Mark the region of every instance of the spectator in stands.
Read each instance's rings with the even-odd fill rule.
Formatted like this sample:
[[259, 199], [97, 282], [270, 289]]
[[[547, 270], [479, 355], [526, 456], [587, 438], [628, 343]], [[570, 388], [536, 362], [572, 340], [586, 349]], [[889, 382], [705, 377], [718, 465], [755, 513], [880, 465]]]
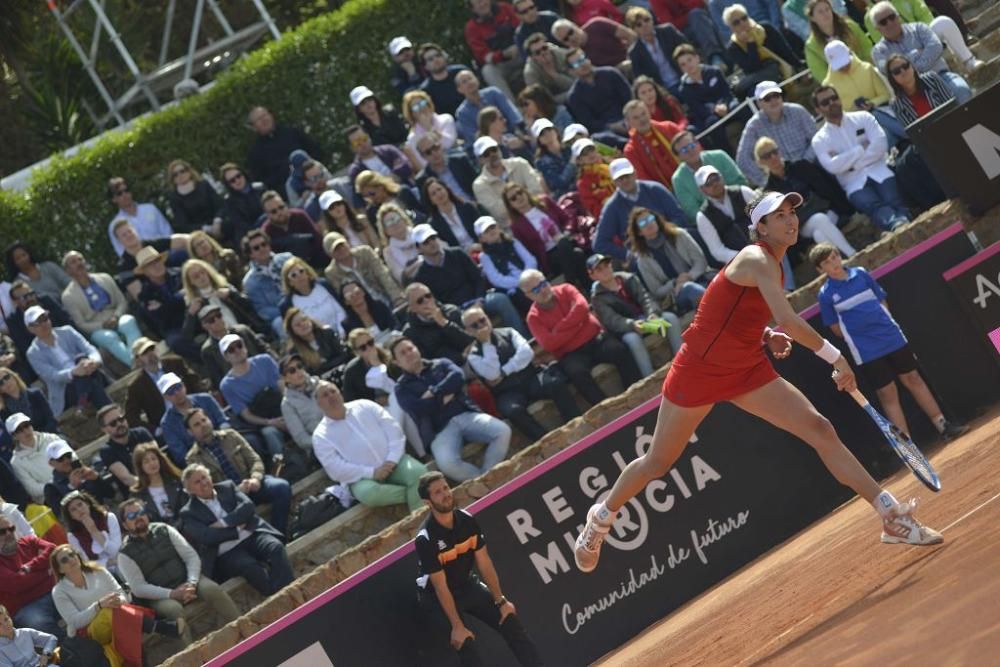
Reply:
[[823, 49], [829, 41], [836, 39], [846, 44], [852, 53], [864, 62], [870, 62], [872, 45], [870, 38], [853, 19], [833, 9], [833, 0], [810, 0], [806, 6], [806, 14], [809, 20], [809, 35], [805, 43], [805, 60], [815, 81], [820, 82], [826, 78], [829, 68]]
[[415, 90], [405, 94], [403, 101], [403, 111], [404, 117], [410, 129], [406, 142], [409, 149], [408, 153], [418, 166], [422, 168], [426, 161], [417, 149], [418, 140], [424, 136], [430, 136], [443, 146], [444, 151], [449, 151], [456, 145], [457, 137], [457, 129], [453, 114], [437, 114], [433, 101], [427, 92]]
[[641, 378], [630, 352], [619, 340], [603, 331], [582, 293], [570, 284], [551, 285], [539, 270], [529, 269], [522, 273], [519, 287], [533, 303], [527, 318], [528, 326], [538, 345], [557, 359], [562, 370], [585, 399], [595, 405], [607, 397], [591, 376], [591, 369], [599, 362], [610, 363], [616, 367], [626, 388]]
[[727, 264], [746, 245], [750, 243], [749, 230], [750, 225], [745, 206], [754, 199], [754, 191], [745, 185], [729, 185], [717, 168], [706, 164], [695, 172], [695, 181], [704, 198], [696, 217], [697, 228], [712, 257], [721, 264]]
[[133, 344], [132, 351], [137, 367], [143, 371], [130, 380], [125, 406], [125, 415], [130, 423], [143, 426], [153, 432], [157, 431], [166, 406], [161, 393], [157, 388], [157, 383], [166, 373], [173, 373], [181, 377], [190, 392], [195, 392], [204, 388], [203, 381], [188, 365], [185, 361], [173, 355], [166, 355], [161, 359], [157, 351], [155, 342], [143, 336]]
[[673, 192], [686, 215], [689, 222], [694, 222], [698, 211], [705, 199], [695, 180], [695, 174], [702, 166], [709, 165], [715, 167], [720, 173], [727, 184], [744, 186], [749, 184], [729, 154], [722, 150], [704, 150], [701, 144], [690, 131], [682, 131], [674, 136], [671, 142], [672, 151], [680, 160], [680, 164], [672, 177]]
[[558, 42], [568, 48], [582, 49], [593, 64], [599, 67], [609, 66], [614, 68], [627, 59], [627, 48], [638, 38], [631, 29], [620, 23], [603, 17], [595, 17], [581, 27], [564, 18], [556, 21], [551, 28], [551, 36]]
[[945, 104], [953, 95], [951, 86], [936, 72], [920, 72], [907, 56], [900, 54], [893, 54], [886, 60], [885, 73], [894, 93], [892, 104], [892, 108], [899, 123], [906, 127], [936, 108]]
[[866, 26], [869, 34], [876, 44], [872, 50], [871, 59], [881, 71], [888, 56], [896, 52], [914, 57], [914, 62], [920, 71], [936, 71], [952, 85], [958, 104], [964, 103], [970, 96], [968, 85], [962, 77], [949, 71], [941, 56], [943, 46], [947, 46], [966, 72], [971, 74], [984, 65], [970, 50], [955, 20], [941, 12], [935, 17], [924, 2], [893, 2], [883, 1], [875, 4], [866, 14]]
[[619, 158], [610, 163], [610, 175], [614, 182], [617, 190], [606, 202], [600, 216], [594, 241], [594, 251], [614, 258], [623, 263], [631, 262], [626, 245], [628, 220], [633, 208], [637, 206], [641, 206], [657, 212], [672, 221], [682, 221], [686, 219], [683, 211], [674, 196], [662, 184], [650, 181], [641, 181], [636, 177], [634, 168], [628, 158]]
[[185, 416], [185, 425], [196, 441], [186, 456], [187, 464], [200, 464], [207, 467], [214, 482], [230, 481], [257, 504], [271, 503], [271, 519], [273, 524], [282, 534], [286, 533], [291, 499], [291, 487], [286, 480], [266, 474], [263, 461], [236, 431], [229, 429], [216, 430], [204, 411], [196, 407]]
[[293, 150], [289, 156], [289, 175], [282, 191], [289, 206], [295, 208], [302, 208], [306, 199], [310, 195], [310, 190], [305, 178], [305, 170], [308, 165], [317, 164], [305, 150]]
[[[167, 450], [175, 462], [182, 464], [194, 441], [184, 425], [184, 419], [190, 411], [196, 408], [202, 409], [209, 418], [216, 429], [231, 428], [229, 422], [215, 398], [209, 393], [189, 393], [181, 378], [173, 373], [165, 373], [157, 381], [157, 387], [168, 405], [159, 424]], [[133, 473], [138, 474], [137, 470], [133, 467]]]
[[529, 143], [526, 137], [517, 132], [508, 131], [507, 121], [496, 107], [488, 106], [481, 109], [477, 117], [477, 137], [490, 137], [499, 144], [505, 157], [520, 156], [530, 161], [532, 158]]
[[541, 368], [534, 364], [534, 353], [526, 340], [514, 329], [508, 327], [494, 328], [483, 310], [476, 305], [465, 310], [462, 317], [465, 330], [476, 339], [467, 357], [470, 370], [486, 384], [495, 398], [500, 415], [508, 419], [533, 441], [540, 439], [547, 431], [529, 412], [529, 406], [533, 401], [549, 399], [554, 401], [564, 422], [579, 416], [579, 410], [569, 391], [566, 378], [559, 373]]
[[[136, 230], [128, 220], [120, 219], [112, 223], [111, 230], [116, 239], [121, 243], [123, 251], [119, 258], [117, 279], [126, 288], [130, 287], [128, 279], [137, 267], [139, 252], [148, 247], [167, 254], [166, 261], [168, 266], [180, 266], [188, 257], [187, 253], [188, 235], [184, 234], [174, 234], [164, 237], [145, 239], [140, 238]], [[130, 294], [134, 297], [135, 293], [129, 289]]]
[[755, 147], [755, 155], [758, 163], [769, 176], [764, 189], [784, 193], [796, 192], [803, 197], [803, 203], [796, 212], [800, 222], [800, 234], [819, 243], [826, 242], [834, 244], [847, 258], [857, 252], [839, 229], [837, 223], [842, 215], [846, 221], [853, 210], [836, 181], [828, 172], [811, 162], [804, 160], [791, 164], [785, 162], [776, 143], [768, 137], [763, 137]]
[[145, 443], [137, 446], [133, 452], [133, 467], [136, 472], [136, 484], [130, 489], [131, 495], [143, 501], [151, 521], [166, 523], [176, 527], [180, 524], [179, 510], [188, 500], [181, 481], [181, 471], [160, 449], [156, 443]]
[[627, 137], [627, 130], [623, 116], [623, 107], [631, 98], [631, 89], [626, 79], [617, 68], [606, 66], [594, 66], [581, 48], [573, 47], [567, 55], [568, 63], [576, 79], [567, 97], [567, 105], [574, 118], [592, 133], [609, 132]]
[[518, 183], [532, 194], [539, 195], [545, 192], [544, 182], [540, 174], [525, 160], [519, 157], [503, 158], [501, 150], [496, 141], [489, 137], [480, 137], [474, 143], [474, 152], [483, 169], [472, 185], [476, 200], [492, 217], [505, 224], [509, 221], [507, 212], [503, 202], [503, 189], [507, 183]]
[[623, 113], [628, 130], [629, 139], [623, 153], [633, 166], [639, 179], [657, 182], [668, 187], [672, 187], [671, 179], [677, 167], [677, 158], [671, 148], [671, 139], [684, 129], [679, 125], [670, 121], [653, 121], [646, 105], [641, 100], [630, 100], [624, 105]]
[[847, 45], [838, 40], [832, 40], [827, 43], [824, 52], [830, 66], [827, 76], [821, 83], [834, 87], [842, 99], [849, 100], [848, 111], [867, 111], [873, 115], [886, 133], [891, 147], [907, 137], [904, 128], [894, 115], [888, 104], [892, 95], [889, 87], [875, 67], [869, 63], [860, 61], [856, 56], [852, 55]]
[[488, 85], [497, 89], [510, 99], [514, 98], [514, 90], [518, 90], [524, 85], [522, 71], [524, 60], [514, 39], [514, 33], [519, 21], [513, 8], [508, 2], [496, 2], [492, 0], [468, 0], [468, 5], [471, 15], [464, 28], [465, 41], [479, 66], [484, 79]]
[[574, 81], [567, 60], [568, 51], [547, 41], [547, 31], [533, 33], [527, 40], [524, 46], [528, 58], [524, 68], [524, 77], [526, 85], [538, 85], [544, 88], [557, 104], [564, 104]]
[[172, 184], [172, 188], [166, 193], [173, 219], [173, 228], [181, 233], [190, 233], [198, 230], [209, 231], [215, 236], [221, 236], [223, 199], [209, 183], [205, 181], [189, 162], [177, 158], [169, 163], [166, 170], [166, 181]]
[[23, 242], [16, 241], [7, 246], [5, 253], [5, 262], [8, 278], [11, 282], [20, 281], [26, 284], [37, 293], [58, 300], [70, 282], [70, 278], [60, 266], [54, 262], [37, 260], [30, 249]]
[[[278, 468], [283, 463], [286, 426], [280, 415], [281, 390], [279, 384], [280, 376], [277, 364], [269, 354], [258, 354], [250, 358], [241, 338], [234, 334], [226, 334], [219, 343], [219, 349], [231, 367], [220, 385], [221, 392], [233, 413], [252, 426], [258, 427], [274, 466]], [[210, 441], [213, 436], [211, 420], [203, 413], [198, 423], [208, 424], [209, 430], [206, 436]], [[185, 417], [185, 425], [200, 442], [198, 434], [191, 426], [192, 412]], [[193, 454], [193, 448], [187, 455], [189, 463]], [[244, 445], [243, 439], [233, 432]]]
[[419, 282], [413, 282], [406, 287], [405, 292], [408, 303], [408, 320], [402, 332], [417, 345], [424, 357], [429, 359], [446, 358], [457, 364], [464, 363], [465, 352], [473, 339], [464, 331], [461, 321], [461, 310], [456, 306], [438, 301], [427, 286]]
[[152, 434], [144, 427], [131, 428], [124, 412], [119, 405], [112, 403], [98, 410], [96, 418], [103, 432], [108, 436], [108, 440], [101, 448], [99, 453], [102, 464], [108, 469], [117, 481], [124, 494], [136, 481], [132, 460], [132, 453], [139, 444], [155, 442]]
[[383, 302], [377, 301], [370, 296], [361, 283], [352, 280], [342, 284], [341, 297], [348, 312], [348, 316], [344, 323], [345, 329], [350, 331], [356, 328], [362, 328], [368, 331], [380, 342], [386, 342], [391, 337], [399, 332], [400, 325], [392, 310]]
[[66, 527], [70, 546], [90, 561], [117, 573], [117, 557], [122, 541], [122, 535], [117, 517], [85, 491], [73, 491], [63, 498], [61, 504], [63, 522]]
[[208, 263], [199, 259], [191, 259], [186, 262], [181, 271], [186, 309], [184, 328], [188, 336], [193, 338], [200, 334], [201, 327], [198, 315], [205, 307], [212, 306], [217, 307], [228, 325], [245, 324], [259, 331], [267, 331], [266, 326], [258, 316], [252, 304], [244, 294]]
[[35, 431], [32, 420], [22, 413], [15, 413], [5, 419], [5, 430], [11, 434], [16, 444], [10, 463], [14, 473], [29, 495], [38, 504], [44, 503], [46, 485], [51, 483], [53, 476], [52, 469], [49, 464], [48, 447], [54, 443], [63, 441], [59, 434], [39, 431]]
[[[185, 606], [200, 598], [209, 603], [221, 623], [228, 623], [237, 619], [240, 613], [230, 596], [214, 581], [202, 573], [202, 562], [194, 548], [176, 529], [165, 523], [151, 522], [144, 501], [135, 498], [124, 501], [119, 507], [119, 515], [127, 533], [119, 553], [119, 568], [133, 595], [148, 601], [158, 616], [171, 620], [178, 620], [185, 617]], [[186, 644], [191, 642], [191, 632], [186, 628], [180, 635]]]
[[571, 152], [578, 169], [578, 178], [576, 184], [576, 190], [586, 212], [595, 219], [599, 219], [605, 203], [615, 191], [614, 182], [611, 178], [609, 166], [605, 159], [600, 155], [594, 142], [584, 137], [572, 143]]
[[[781, 29], [784, 23], [781, 13], [780, 3], [763, 0], [746, 0], [743, 13], [748, 14], [758, 23], [765, 23], [776, 29]], [[721, 35], [727, 40], [732, 37], [732, 29], [725, 17], [725, 10], [735, 5], [734, 0], [708, 0], [707, 4]]]
[[326, 192], [333, 177], [327, 167], [317, 160], [308, 159], [302, 166], [302, 176], [303, 182], [306, 187], [299, 205], [314, 223], [318, 224], [322, 216], [319, 199], [322, 194]]
[[535, 163], [538, 170], [542, 175], [552, 196], [557, 198], [561, 197], [574, 189], [576, 178], [576, 166], [571, 157], [571, 149], [562, 145], [558, 128], [549, 119], [541, 118], [532, 123], [531, 129], [537, 145], [535, 157]]
[[405, 436], [398, 423], [384, 407], [370, 400], [360, 399], [347, 402], [335, 384], [323, 380], [315, 390], [315, 401], [323, 415], [313, 434], [314, 451], [329, 478], [349, 486], [352, 495], [363, 505], [373, 507], [406, 503], [411, 511], [421, 507], [416, 491], [417, 480], [427, 471], [425, 466], [405, 452]]
[[289, 208], [280, 195], [274, 191], [267, 191], [262, 197], [262, 205], [268, 218], [261, 228], [268, 237], [271, 243], [281, 250], [286, 250], [300, 256], [311, 264], [323, 264], [325, 256], [322, 250], [322, 238], [316, 226], [305, 212], [300, 209]]
[[113, 205], [117, 206], [118, 210], [109, 224], [108, 231], [109, 238], [117, 255], [122, 256], [124, 248], [114, 231], [115, 223], [119, 220], [126, 220], [133, 227], [140, 239], [144, 240], [166, 238], [170, 238], [173, 233], [172, 227], [161, 211], [152, 203], [138, 203], [134, 200], [128, 184], [124, 178], [115, 176], [108, 180], [107, 193]]
[[888, 150], [885, 134], [873, 116], [866, 111], [844, 112], [839, 95], [831, 86], [821, 86], [813, 92], [813, 105], [823, 115], [825, 122], [812, 140], [813, 149], [822, 167], [835, 176], [854, 207], [867, 215], [883, 230], [890, 230], [909, 222], [909, 213], [896, 186], [896, 177], [887, 164]]
[[101, 372], [102, 362], [100, 354], [82, 335], [70, 326], [53, 327], [48, 311], [36, 304], [27, 309], [23, 319], [27, 328], [35, 337], [27, 351], [27, 358], [33, 369], [45, 383], [52, 412], [58, 416], [66, 409], [89, 405], [98, 408], [110, 402], [104, 388], [106, 382]]
[[295, 150], [303, 150], [312, 157], [319, 157], [324, 153], [318, 144], [304, 132], [298, 128], [276, 124], [274, 117], [263, 105], [252, 109], [248, 116], [248, 124], [257, 137], [248, 154], [247, 163], [252, 176], [256, 179], [262, 181], [268, 189], [280, 191], [284, 188], [288, 172], [288, 155]]
[[811, 114], [801, 105], [784, 101], [783, 93], [779, 85], [772, 81], [763, 81], [756, 86], [754, 96], [761, 109], [749, 120], [744, 128], [738, 147], [736, 160], [741, 172], [753, 185], [762, 185], [766, 180], [766, 174], [754, 163], [753, 148], [761, 137], [768, 136], [775, 140], [786, 159], [794, 161], [803, 159], [816, 160], [811, 141], [816, 132], [816, 124]]
[[253, 502], [230, 479], [214, 483], [207, 467], [196, 463], [187, 466], [182, 473], [182, 480], [190, 498], [181, 510], [184, 532], [190, 536], [200, 557], [206, 574], [222, 579], [243, 576], [255, 590], [266, 596], [281, 590], [295, 579], [283, 542], [284, 530], [280, 531], [257, 515]]
[[515, 0], [511, 3], [520, 22], [515, 31], [515, 41], [523, 58], [530, 56], [530, 48], [527, 43], [532, 35], [540, 33], [547, 37], [551, 34], [551, 28], [560, 17], [555, 11], [539, 10], [534, 0]]
[[[370, 135], [359, 125], [352, 125], [346, 129], [344, 133], [355, 157], [349, 167], [348, 175], [352, 183], [356, 181], [359, 174], [366, 170], [373, 171], [383, 176], [394, 178], [397, 182], [405, 184], [412, 182], [413, 171], [410, 160], [404, 152], [392, 144], [382, 143], [375, 145]], [[362, 190], [356, 189], [357, 195], [362, 195]]]
[[187, 626], [183, 620], [156, 620], [146, 615], [144, 608], [132, 605], [128, 594], [108, 569], [90, 559], [86, 560], [79, 550], [65, 544], [54, 548], [49, 557], [50, 567], [56, 582], [52, 590], [53, 601], [66, 626], [68, 637], [85, 636], [99, 644], [105, 656], [117, 664], [142, 664], [144, 660], [142, 641], [144, 632], [157, 633], [169, 638], [178, 639]]
[[590, 282], [587, 277], [585, 264], [586, 258], [582, 250], [578, 248], [564, 231], [570, 227], [570, 216], [556, 202], [546, 195], [534, 197], [523, 187], [515, 183], [509, 183], [504, 187], [503, 194], [504, 204], [507, 209], [512, 233], [536, 259], [539, 269], [545, 274], [553, 277], [560, 274], [580, 289], [587, 289]]
[[17, 358], [14, 365], [26, 380], [32, 383], [36, 378], [34, 371], [27, 362], [27, 352], [35, 336], [28, 330], [24, 320], [24, 315], [29, 308], [36, 305], [40, 306], [48, 313], [53, 326], [60, 327], [71, 325], [71, 319], [64, 309], [59, 299], [38, 294], [22, 281], [15, 281], [11, 285], [9, 294], [14, 308], [6, 318], [5, 322], [8, 332], [17, 352]]
[[[463, 372], [451, 361], [445, 358], [424, 360], [418, 347], [408, 338], [404, 336], [394, 340], [389, 349], [394, 361], [403, 372], [396, 385], [395, 392], [401, 406], [420, 426], [423, 441], [428, 443], [440, 470], [457, 482], [480, 476], [506, 457], [512, 430], [505, 423], [481, 411], [465, 394]], [[462, 459], [462, 448], [466, 442], [487, 443], [482, 465], [477, 466]]]
[[424, 207], [410, 188], [402, 186], [392, 178], [370, 170], [363, 170], [354, 180], [354, 186], [356, 191], [366, 203], [366, 214], [370, 223], [377, 228], [379, 220], [379, 213], [382, 207], [387, 204], [394, 204], [406, 212], [410, 219], [417, 223], [423, 222], [426, 216]]
[[165, 262], [167, 254], [158, 252], [152, 248], [147, 247], [138, 252], [135, 273], [141, 278], [141, 289], [137, 298], [139, 308], [146, 326], [161, 339], [165, 341], [174, 352], [191, 360], [198, 360], [198, 349], [193, 340], [184, 334], [183, 326], [185, 307], [183, 295], [183, 283], [180, 270], [176, 268], [168, 268]]
[[733, 33], [727, 49], [727, 58], [742, 70], [743, 75], [734, 86], [735, 93], [740, 99], [749, 96], [762, 81], [776, 80], [781, 81], [790, 77], [801, 65], [800, 59], [785, 39], [780, 30], [782, 23], [780, 19], [775, 23], [758, 23], [748, 13], [746, 7], [740, 4], [730, 4], [723, 12], [724, 21]]
[[588, 258], [588, 273], [594, 281], [591, 290], [591, 306], [595, 315], [608, 334], [618, 337], [628, 348], [641, 375], [646, 378], [654, 372], [652, 361], [644, 342], [644, 335], [657, 335], [667, 338], [675, 356], [682, 343], [679, 318], [673, 311], [660, 309], [651, 295], [643, 286], [638, 276], [629, 272], [613, 270], [611, 257], [595, 254]]
[[725, 45], [723, 37], [711, 17], [703, 0], [650, 0], [650, 6], [657, 24], [671, 24], [687, 37], [687, 41], [697, 46], [707, 57], [713, 67], [725, 66]]
[[351, 357], [350, 351], [345, 348], [343, 340], [334, 329], [312, 318], [296, 306], [293, 306], [286, 311], [284, 322], [287, 334], [286, 349], [290, 352], [296, 352], [301, 356], [309, 373], [322, 377], [335, 377]]
[[404, 36], [398, 36], [391, 39], [388, 44], [387, 49], [393, 62], [390, 71], [390, 83], [399, 94], [403, 95], [412, 90], [419, 88], [424, 79], [424, 74], [421, 64], [416, 60], [412, 42]]
[[[689, 129], [707, 130], [729, 114], [738, 104], [721, 69], [702, 64], [699, 54], [687, 43], [676, 48], [672, 56], [683, 73], [680, 81], [678, 95], [687, 108], [687, 113], [695, 127]], [[708, 135], [708, 140], [717, 148], [732, 152], [730, 141], [724, 125], [717, 128]], [[731, 121], [744, 116], [749, 117], [749, 112], [744, 110]]]
[[418, 55], [428, 75], [421, 85], [421, 89], [429, 94], [438, 112], [455, 115], [464, 98], [457, 89], [455, 80], [458, 74], [468, 68], [464, 65], [450, 64], [450, 57], [439, 45], [432, 43], [425, 43], [420, 46]]
[[439, 178], [431, 176], [424, 181], [422, 191], [430, 217], [430, 224], [448, 246], [461, 249], [470, 254], [478, 249], [474, 227], [474, 223], [481, 213], [481, 208], [472, 201], [463, 199], [454, 192]]
[[32, 535], [19, 538], [15, 536], [15, 525], [5, 516], [0, 516], [0, 582], [0, 602], [16, 626], [28, 628], [62, 638], [65, 634], [58, 624], [59, 617], [51, 595], [53, 583], [49, 569], [49, 556], [55, 545]]
[[523, 120], [519, 112], [512, 103], [513, 95], [508, 95], [492, 85], [481, 89], [478, 78], [472, 71], [467, 69], [458, 73], [455, 77], [455, 85], [457, 90], [465, 98], [458, 108], [455, 116], [458, 133], [466, 144], [472, 144], [476, 138], [478, 127], [477, 121], [479, 112], [487, 106], [493, 106], [499, 109], [507, 121], [508, 125], [511, 129], [517, 129], [523, 124]]
[[[28, 386], [17, 372], [9, 368], [0, 368], [0, 419], [5, 420], [17, 413], [21, 413], [30, 419], [32, 424], [37, 425], [40, 432], [55, 433], [59, 430], [58, 424], [50, 406], [43, 392], [39, 389]], [[8, 438], [13, 437], [13, 432], [8, 429], [4, 432]]]
[[82, 464], [73, 450], [65, 441], [57, 439], [49, 443], [46, 448], [48, 463], [52, 470], [51, 480], [44, 488], [45, 502], [57, 516], [60, 512], [61, 501], [66, 495], [76, 490], [85, 491], [104, 503], [112, 502], [115, 497], [115, 489], [101, 477], [99, 473], [91, 467]]
[[390, 104], [382, 104], [371, 89], [364, 85], [355, 87], [351, 90], [349, 96], [357, 121], [365, 133], [370, 136], [370, 141], [376, 145], [390, 145], [394, 146], [403, 144], [406, 138], [407, 130], [403, 118], [395, 107]]
[[320, 278], [314, 269], [299, 257], [294, 257], [282, 266], [282, 288], [285, 295], [279, 307], [283, 314], [294, 305], [314, 320], [334, 329], [342, 339], [346, 334], [343, 324], [347, 314], [335, 291], [324, 278]]
[[632, 82], [632, 90], [633, 98], [642, 102], [646, 107], [653, 121], [671, 121], [682, 128], [687, 128], [688, 122], [683, 109], [677, 99], [663, 86], [647, 75], [640, 75]]
[[238, 245], [241, 239], [252, 229], [259, 227], [265, 215], [260, 200], [267, 188], [262, 182], [252, 182], [242, 168], [235, 163], [229, 162], [219, 167], [219, 177], [225, 185], [226, 191], [223, 210], [222, 239], [232, 246]]
[[393, 278], [388, 269], [372, 248], [367, 245], [352, 246], [344, 236], [337, 232], [329, 232], [324, 238], [324, 248], [331, 260], [323, 273], [328, 285], [339, 293], [346, 281], [356, 281], [364, 285], [369, 294], [388, 306], [393, 307], [400, 305], [403, 300], [399, 285]]
[[293, 440], [303, 451], [313, 456], [313, 431], [323, 417], [315, 401], [315, 393], [319, 379], [308, 372], [299, 353], [291, 352], [280, 359], [279, 366], [284, 387], [281, 409], [282, 416]]
[[252, 230], [242, 240], [243, 253], [251, 260], [247, 273], [243, 280], [243, 287], [259, 317], [269, 324], [276, 337], [280, 339], [284, 337], [282, 322], [282, 315], [279, 309], [279, 303], [283, 297], [281, 287], [281, 273], [283, 265], [292, 257], [292, 253], [282, 252], [275, 254], [272, 250], [270, 238], [263, 230]]
[[[474, 201], [473, 190], [473, 183], [477, 175], [476, 169], [464, 152], [446, 152], [442, 144], [429, 132], [421, 137], [416, 143], [416, 148], [426, 162], [416, 178], [416, 182], [421, 191], [425, 192], [427, 181], [432, 178], [437, 179], [446, 184], [451, 191], [466, 201], [470, 202]], [[430, 203], [425, 196], [424, 204], [429, 207]]]
[[482, 251], [479, 257], [479, 263], [486, 278], [492, 287], [507, 294], [520, 314], [524, 315], [530, 307], [530, 303], [519, 290], [518, 283], [521, 273], [527, 268], [537, 268], [537, 261], [532, 253], [527, 250], [521, 242], [511, 237], [509, 233], [501, 230], [496, 220], [488, 216], [482, 216], [476, 220], [475, 227]]
[[418, 225], [414, 230], [414, 237], [423, 260], [415, 275], [416, 280], [426, 285], [439, 301], [461, 307], [469, 305], [474, 302], [480, 303], [491, 316], [501, 318], [505, 324], [524, 332], [524, 323], [506, 294], [486, 289], [486, 285], [478, 266], [461, 250], [443, 247], [436, 231], [429, 225]]
[[[13, 620], [4, 605], [0, 605], [0, 654], [14, 667], [46, 667], [52, 662], [54, 652], [58, 649], [58, 637], [54, 635], [27, 627], [15, 628]], [[98, 654], [101, 649], [97, 648]]]
[[639, 274], [653, 298], [657, 300], [660, 309], [670, 309], [681, 315], [696, 309], [715, 271], [709, 270], [704, 253], [689, 233], [655, 212], [638, 206], [632, 212], [629, 219], [628, 238], [630, 246], [637, 259], [636, 263]]
[[225, 321], [220, 308], [210, 304], [203, 307], [198, 314], [199, 319], [202, 329], [208, 334], [201, 347], [201, 355], [202, 367], [212, 387], [218, 388], [229, 367], [223, 356], [219, 351], [218, 344], [225, 335], [231, 333], [238, 335], [243, 341], [250, 356], [271, 352], [270, 348], [261, 336], [248, 327], [242, 324], [236, 324], [230, 327]]
[[331, 232], [336, 232], [344, 236], [352, 247], [366, 245], [373, 249], [378, 249], [381, 245], [377, 234], [365, 216], [358, 214], [337, 190], [327, 190], [320, 196], [319, 203], [321, 214], [317, 224], [324, 236]]
[[563, 133], [569, 125], [573, 124], [574, 120], [564, 104], [558, 104], [549, 92], [539, 84], [532, 84], [527, 86], [518, 94], [517, 102], [526, 126], [530, 127], [533, 123], [540, 119], [549, 119]]
[[674, 26], [668, 23], [656, 25], [653, 16], [647, 9], [640, 7], [630, 7], [625, 16], [625, 24], [635, 32], [638, 38], [629, 49], [628, 55], [632, 65], [633, 76], [645, 75], [665, 87], [674, 95], [678, 95], [681, 73], [672, 56], [676, 48], [687, 41], [684, 35]]
[[398, 283], [403, 284], [409, 281], [419, 266], [420, 256], [416, 249], [416, 244], [413, 238], [412, 227], [412, 220], [403, 209], [394, 204], [386, 204], [380, 210], [380, 228], [385, 240], [382, 254], [385, 262], [392, 276]]
[[126, 312], [128, 305], [124, 296], [112, 277], [105, 273], [90, 273], [84, 256], [77, 251], [70, 251], [63, 257], [63, 264], [72, 279], [62, 294], [62, 302], [77, 329], [90, 337], [94, 344], [106, 350], [128, 368], [132, 365], [133, 358], [129, 348], [135, 340], [141, 336], [136, 319]]

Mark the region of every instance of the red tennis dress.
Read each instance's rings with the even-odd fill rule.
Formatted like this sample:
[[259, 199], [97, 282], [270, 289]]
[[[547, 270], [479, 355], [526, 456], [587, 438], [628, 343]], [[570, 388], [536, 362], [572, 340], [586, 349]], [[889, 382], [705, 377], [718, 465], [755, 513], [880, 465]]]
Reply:
[[[738, 285], [727, 278], [724, 270], [718, 273], [706, 290], [691, 325], [683, 334], [684, 344], [672, 363], [663, 385], [663, 395], [674, 404], [684, 407], [694, 407], [728, 400], [763, 386], [778, 377], [762, 345], [763, 331], [772, 318], [771, 311], [757, 288]], [[766, 244], [756, 243], [768, 253], [774, 255]]]

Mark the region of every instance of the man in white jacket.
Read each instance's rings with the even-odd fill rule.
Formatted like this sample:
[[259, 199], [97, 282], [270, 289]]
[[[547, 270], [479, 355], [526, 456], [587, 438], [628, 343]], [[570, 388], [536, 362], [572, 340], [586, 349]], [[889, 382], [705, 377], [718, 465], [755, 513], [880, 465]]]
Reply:
[[360, 399], [345, 403], [339, 388], [333, 383], [320, 380], [315, 391], [316, 403], [325, 415], [313, 434], [313, 452], [330, 478], [348, 486], [353, 496], [362, 504], [368, 506], [382, 506], [406, 502], [411, 510], [421, 507], [422, 503], [417, 491], [419, 477], [427, 471], [425, 466], [404, 452], [405, 438], [402, 429], [385, 408], [370, 400]]

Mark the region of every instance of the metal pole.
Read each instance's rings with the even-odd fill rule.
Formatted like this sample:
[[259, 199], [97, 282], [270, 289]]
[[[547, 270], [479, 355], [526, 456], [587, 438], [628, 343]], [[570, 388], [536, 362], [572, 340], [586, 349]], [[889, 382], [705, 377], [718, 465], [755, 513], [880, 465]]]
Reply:
[[217, 0], [208, 0], [210, 9], [211, 9], [216, 19], [223, 29], [227, 36], [233, 35], [234, 31], [219, 6]]
[[120, 37], [114, 26], [101, 7], [96, 0], [89, 0], [89, 3], [100, 21], [108, 32], [110, 38], [129, 70], [155, 110], [159, 110], [161, 107], [157, 98], [146, 85], [142, 74]]
[[54, 2], [48, 2], [48, 7], [84, 66], [88, 74], [108, 108], [110, 113], [120, 125], [124, 126], [126, 122], [120, 113], [113, 99], [97, 73], [92, 62], [66, 23]]
[[166, 62], [169, 46], [169, 41], [172, 30], [172, 26], [176, 4], [176, 0], [169, 0], [162, 42], [158, 62], [158, 66], [163, 66]]
[[[99, 46], [102, 29], [100, 22], [96, 20], [91, 42], [90, 53], [90, 59], [96, 61], [98, 53], [97, 53]], [[102, 8], [104, 4], [104, 0], [101, 0]]]
[[253, 0], [254, 5], [270, 30], [274, 39], [280, 39], [281, 33], [267, 11], [263, 4], [262, 0]]
[[184, 71], [184, 78], [187, 79], [191, 78], [194, 54], [196, 50], [200, 27], [201, 19], [204, 9], [204, 0], [197, 0], [193, 21]]

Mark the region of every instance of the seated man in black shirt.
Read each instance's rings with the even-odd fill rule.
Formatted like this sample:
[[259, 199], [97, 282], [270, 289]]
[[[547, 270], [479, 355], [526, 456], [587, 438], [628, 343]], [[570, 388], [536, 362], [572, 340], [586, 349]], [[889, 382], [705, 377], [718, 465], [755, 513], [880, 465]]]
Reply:
[[124, 497], [129, 495], [129, 490], [137, 481], [133, 467], [132, 454], [137, 445], [145, 443], [155, 443], [154, 436], [144, 427], [130, 428], [129, 422], [119, 404], [112, 403], [102, 407], [97, 413], [96, 419], [103, 432], [108, 435], [108, 440], [99, 453], [102, 463], [111, 472]]
[[430, 514], [415, 539], [415, 548], [419, 561], [418, 595], [421, 607], [434, 627], [440, 628], [440, 635], [449, 632], [451, 646], [458, 652], [463, 665], [479, 665], [482, 660], [475, 637], [469, 630], [463, 618], [464, 613], [470, 614], [501, 633], [521, 665], [543, 665], [537, 649], [522, 625], [513, 604], [503, 596], [497, 572], [486, 548], [486, 539], [474, 517], [466, 511], [456, 509], [451, 489], [443, 474], [436, 471], [421, 475], [417, 491], [430, 509]]
[[405, 291], [407, 302], [408, 319], [402, 333], [412, 340], [420, 350], [423, 356], [429, 359], [446, 358], [460, 366], [464, 364], [466, 352], [475, 339], [463, 327], [460, 309], [453, 305], [440, 303], [422, 282], [409, 283]]

